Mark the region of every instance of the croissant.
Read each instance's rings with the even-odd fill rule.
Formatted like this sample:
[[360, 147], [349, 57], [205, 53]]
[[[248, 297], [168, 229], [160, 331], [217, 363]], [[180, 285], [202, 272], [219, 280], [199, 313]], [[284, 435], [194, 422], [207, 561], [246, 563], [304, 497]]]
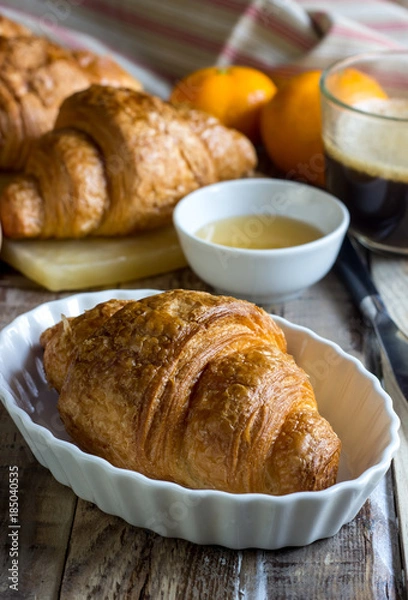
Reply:
[[256, 164], [256, 153], [250, 141], [237, 131], [222, 126], [217, 119], [202, 112], [176, 107], [149, 94], [128, 89], [95, 85], [71, 96], [63, 102], [56, 123], [56, 128], [39, 139], [29, 156], [24, 174], [5, 188], [0, 199], [0, 217], [5, 235], [16, 238], [39, 237], [77, 238], [89, 235], [104, 236], [119, 236], [164, 225], [170, 221], [173, 208], [179, 199], [200, 186], [226, 179], [232, 179], [248, 174]]
[[171, 481], [193, 489], [211, 488], [235, 493], [256, 492], [279, 495], [300, 491], [323, 489], [335, 483], [341, 444], [328, 422], [318, 412], [315, 397], [307, 375], [287, 352], [285, 338], [281, 329], [265, 311], [246, 301], [189, 290], [171, 290], [138, 301], [126, 300], [121, 307], [113, 300], [46, 330], [40, 340], [44, 350], [44, 368], [49, 382], [55, 382], [59, 391], [58, 408], [66, 430], [83, 450], [104, 458], [118, 467], [135, 470], [151, 478]]
[[22, 170], [34, 139], [53, 128], [61, 102], [72, 93], [85, 89], [92, 83], [98, 83], [115, 86], [125, 86], [141, 90], [141, 84], [112, 60], [106, 57], [99, 57], [88, 51], [70, 51], [44, 38], [23, 33], [13, 36], [10, 29], [10, 37], [0, 37], [0, 168], [4, 170]]
[[127, 302], [126, 300], [112, 300], [98, 305], [92, 309], [75, 318], [69, 318], [63, 317], [61, 321], [54, 326], [44, 331], [41, 336], [40, 341], [45, 350], [44, 351], [43, 361], [49, 384], [58, 391], [60, 391], [77, 348], [83, 341], [89, 337], [100, 327], [118, 310], [124, 306]]
[[3, 15], [0, 15], [0, 36], [8, 38], [19, 36], [27, 35], [31, 35], [31, 31], [25, 26], [10, 19]]

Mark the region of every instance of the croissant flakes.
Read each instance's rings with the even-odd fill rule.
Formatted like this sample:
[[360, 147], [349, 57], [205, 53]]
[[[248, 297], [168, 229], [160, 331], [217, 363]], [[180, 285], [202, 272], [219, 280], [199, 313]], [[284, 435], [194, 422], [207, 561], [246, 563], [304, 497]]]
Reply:
[[106, 56], [100, 56], [88, 50], [69, 50], [43, 37], [36, 35], [25, 27], [0, 15], [0, 169], [17, 171], [23, 168], [34, 140], [53, 127], [61, 102], [72, 93], [85, 89], [94, 83], [105, 85], [128, 87], [134, 89], [142, 89], [142, 84], [112, 59]]
[[267, 313], [249, 302], [195, 291], [173, 290], [138, 300], [113, 300], [103, 303], [75, 318], [64, 319], [43, 333], [40, 340], [44, 348], [44, 366], [48, 380], [60, 392], [58, 408], [67, 431], [83, 450], [104, 458], [119, 467], [135, 470], [151, 478], [171, 481], [190, 488], [211, 488], [235, 493], [258, 492], [278, 495], [305, 490], [321, 490], [335, 483], [340, 453], [340, 441], [329, 424], [318, 412], [313, 390], [306, 374], [286, 351], [284, 333]]
[[256, 153], [250, 141], [237, 131], [224, 127], [214, 118], [202, 112], [173, 106], [149, 94], [128, 89], [94, 85], [86, 90], [72, 95], [62, 103], [55, 129], [38, 139], [27, 161], [25, 175], [18, 178], [6, 187], [0, 199], [0, 215], [5, 236], [17, 238], [76, 238], [90, 235], [103, 236], [120, 236], [170, 223], [173, 207], [185, 195], [201, 186], [225, 179], [232, 179], [248, 174], [256, 164]]

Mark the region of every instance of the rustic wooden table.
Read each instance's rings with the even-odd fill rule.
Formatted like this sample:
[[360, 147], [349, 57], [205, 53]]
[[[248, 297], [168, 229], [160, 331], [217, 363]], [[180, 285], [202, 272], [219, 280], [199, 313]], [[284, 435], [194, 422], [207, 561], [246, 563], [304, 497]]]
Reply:
[[[343, 527], [337, 535], [301, 548], [288, 548], [276, 551], [250, 550], [235, 551], [219, 547], [200, 546], [178, 539], [167, 539], [143, 529], [132, 527], [119, 518], [105, 514], [92, 504], [77, 498], [71, 490], [58, 483], [47, 470], [38, 464], [4, 408], [0, 405], [0, 434], [1, 456], [0, 515], [2, 527], [0, 597], [6, 599], [139, 599], [264, 599], [268, 598], [289, 600], [331, 598], [354, 599], [401, 599], [406, 597], [406, 568], [400, 510], [406, 500], [398, 497], [398, 480], [392, 467], [353, 521]], [[380, 374], [375, 341], [355, 311], [342, 284], [332, 272], [321, 282], [287, 304], [270, 308], [275, 312], [294, 322], [308, 327], [340, 344], [345, 350], [362, 359], [369, 368]], [[0, 328], [9, 323], [13, 318], [43, 302], [69, 295], [50, 293], [38, 287], [0, 262]], [[19, 592], [9, 589], [10, 546], [7, 538], [10, 466], [18, 466], [20, 534], [19, 539]], [[188, 268], [121, 287], [169, 289], [177, 287], [207, 289]]]

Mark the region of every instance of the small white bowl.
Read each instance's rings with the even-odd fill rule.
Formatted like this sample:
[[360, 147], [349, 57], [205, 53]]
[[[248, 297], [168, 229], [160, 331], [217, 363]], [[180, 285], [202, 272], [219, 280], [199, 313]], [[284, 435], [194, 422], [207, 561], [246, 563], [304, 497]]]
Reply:
[[[305, 184], [284, 180], [265, 178], [250, 178], [219, 183], [201, 188], [184, 197], [177, 205], [173, 214], [173, 220], [185, 258], [198, 276], [218, 291], [263, 304], [278, 303], [297, 296], [305, 289], [323, 278], [333, 266], [349, 224], [349, 214], [345, 206], [329, 193]], [[222, 246], [197, 237], [196, 233], [202, 227], [217, 220], [239, 215], [280, 215], [290, 217], [315, 226], [323, 232], [323, 237], [305, 244], [285, 248], [256, 250]]]
[[275, 549], [287, 546], [302, 546], [337, 533], [342, 526], [353, 519], [387, 470], [399, 444], [398, 430], [399, 420], [393, 409], [392, 402], [375, 377], [366, 370], [360, 361], [344, 352], [338, 345], [322, 338], [310, 330], [293, 324], [282, 318], [273, 317], [285, 332], [289, 351], [300, 366], [309, 373], [321, 414], [328, 420], [342, 441], [342, 449], [337, 483], [323, 491], [294, 493], [283, 496], [260, 494], [234, 494], [213, 490], [192, 490], [170, 482], [150, 479], [136, 472], [115, 467], [102, 458], [85, 453], [71, 441], [59, 417], [56, 392], [50, 388], [45, 379], [39, 337], [43, 330], [61, 320], [61, 315], [74, 316], [110, 298], [140, 299], [158, 290], [107, 290], [99, 292], [79, 294], [41, 305], [17, 318], [0, 332], [0, 398], [38, 461], [50, 470], [58, 481], [72, 488], [79, 497], [94, 503], [106, 513], [120, 516], [132, 525], [149, 529], [164, 536], [179, 537], [200, 544], [215, 544], [233, 548], [252, 548]]

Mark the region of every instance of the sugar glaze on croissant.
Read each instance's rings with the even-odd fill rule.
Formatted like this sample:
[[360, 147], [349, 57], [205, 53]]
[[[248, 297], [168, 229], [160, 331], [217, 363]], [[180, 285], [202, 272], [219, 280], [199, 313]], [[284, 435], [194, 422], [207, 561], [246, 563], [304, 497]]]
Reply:
[[249, 140], [237, 131], [222, 126], [217, 119], [199, 111], [178, 108], [154, 96], [133, 90], [108, 86], [94, 85], [85, 90], [72, 95], [63, 102], [56, 123], [56, 128], [38, 139], [28, 159], [24, 175], [9, 184], [0, 196], [0, 217], [5, 235], [14, 238], [74, 238], [88, 236], [120, 236], [170, 223], [173, 207], [183, 196], [199, 187], [225, 179], [233, 179], [246, 175], [254, 168], [256, 161], [255, 150]]
[[313, 390], [306, 374], [286, 351], [286, 342], [283, 332], [267, 313], [249, 302], [188, 290], [174, 290], [135, 301], [109, 301], [47, 330], [41, 335], [47, 379], [60, 391], [58, 408], [67, 431], [83, 450], [101, 456], [116, 466], [135, 470], [151, 478], [172, 481], [194, 489], [211, 488], [235, 493], [256, 492], [279, 495], [293, 492], [323, 489], [335, 483], [341, 444], [330, 425], [318, 412]]

